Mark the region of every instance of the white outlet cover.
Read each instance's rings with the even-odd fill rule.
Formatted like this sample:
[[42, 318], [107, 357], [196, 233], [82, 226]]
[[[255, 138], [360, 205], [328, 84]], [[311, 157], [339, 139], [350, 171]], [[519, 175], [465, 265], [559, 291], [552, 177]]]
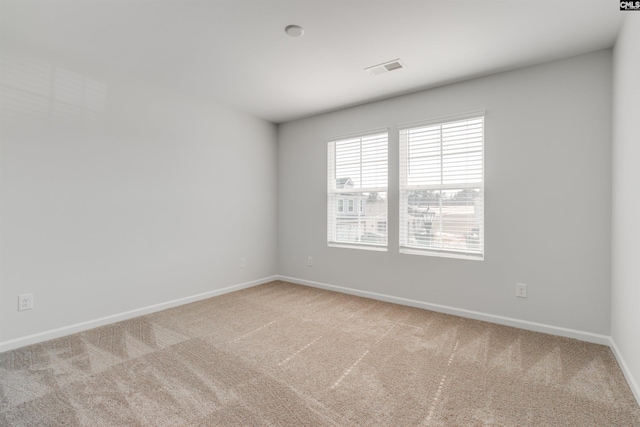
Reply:
[[33, 308], [33, 294], [24, 294], [18, 296], [18, 311], [20, 311], [29, 310]]

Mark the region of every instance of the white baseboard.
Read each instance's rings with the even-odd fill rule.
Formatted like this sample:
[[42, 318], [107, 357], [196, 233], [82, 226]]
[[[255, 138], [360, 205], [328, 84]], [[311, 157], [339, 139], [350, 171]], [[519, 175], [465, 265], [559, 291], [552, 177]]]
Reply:
[[614, 337], [609, 337], [609, 346], [617, 360], [620, 367], [633, 393], [635, 398], [640, 406], [640, 387], [635, 379], [632, 374], [613, 338]]
[[409, 306], [426, 309], [437, 312], [455, 315], [462, 317], [485, 321], [532, 331], [539, 332], [576, 339], [583, 341], [609, 346], [611, 341], [609, 336], [538, 323], [496, 315], [431, 303], [388, 295], [365, 291], [285, 276], [277, 276], [279, 280], [358, 296]]
[[271, 276], [252, 281], [226, 287], [191, 296], [181, 298], [149, 306], [91, 320], [55, 329], [11, 340], [0, 342], [0, 352], [4, 352], [25, 346], [38, 343], [84, 331], [90, 329], [148, 314], [197, 301], [270, 282], [278, 279], [278, 276]]

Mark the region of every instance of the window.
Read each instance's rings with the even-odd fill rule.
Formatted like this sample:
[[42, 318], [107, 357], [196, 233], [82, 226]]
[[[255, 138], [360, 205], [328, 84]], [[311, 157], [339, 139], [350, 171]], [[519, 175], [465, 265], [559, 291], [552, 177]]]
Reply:
[[484, 255], [484, 192], [483, 171], [484, 113], [478, 113], [474, 115], [400, 128], [400, 252], [417, 254], [482, 259]]
[[[387, 234], [386, 230], [387, 214], [388, 148], [388, 139], [386, 130], [361, 136], [348, 137], [328, 142], [328, 242], [329, 246], [353, 247], [365, 249], [386, 250], [387, 244]], [[347, 199], [347, 209], [341, 208], [340, 199]]]
[[344, 199], [340, 198], [339, 200], [338, 198], [338, 212], [340, 212], [340, 213], [344, 211]]

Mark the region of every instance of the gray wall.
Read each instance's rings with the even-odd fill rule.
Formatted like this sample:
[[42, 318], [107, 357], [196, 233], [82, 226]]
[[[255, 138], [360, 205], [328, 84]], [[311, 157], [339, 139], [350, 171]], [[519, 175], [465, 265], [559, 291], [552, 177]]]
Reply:
[[[610, 326], [611, 155], [612, 61], [610, 49], [590, 54], [438, 88], [284, 124], [279, 127], [278, 149], [279, 191], [279, 274], [297, 279], [436, 304], [596, 334], [608, 335]], [[398, 124], [479, 110], [486, 109], [485, 178], [485, 261], [476, 261], [398, 254]], [[387, 253], [326, 247], [326, 138], [382, 127], [388, 127], [390, 132], [389, 249]], [[528, 283], [528, 299], [515, 298], [515, 282]], [[314, 256], [314, 267], [306, 267], [307, 256]]]
[[640, 45], [640, 17], [630, 13], [626, 20], [614, 50], [614, 103], [613, 140], [612, 265], [612, 318], [611, 335], [628, 368], [637, 398], [640, 403], [640, 221], [640, 129], [639, 125], [640, 111]]
[[[276, 274], [277, 129], [273, 124], [214, 105], [200, 103], [138, 79], [109, 72], [106, 68], [92, 67], [49, 52], [38, 51], [3, 38], [2, 42], [1, 187], [2, 242], [1, 269], [0, 342], [15, 339], [260, 279]], [[34, 310], [17, 312], [17, 294], [34, 293]], [[247, 258], [247, 268], [239, 269], [240, 257]]]

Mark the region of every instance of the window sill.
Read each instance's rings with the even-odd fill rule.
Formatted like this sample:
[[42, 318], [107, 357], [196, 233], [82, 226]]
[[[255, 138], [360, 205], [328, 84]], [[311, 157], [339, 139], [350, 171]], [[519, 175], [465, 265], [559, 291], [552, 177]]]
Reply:
[[333, 242], [329, 242], [327, 246], [332, 247], [350, 249], [367, 250], [372, 251], [385, 252], [389, 251], [387, 246], [381, 246], [362, 244], [343, 243]]
[[404, 254], [447, 258], [462, 259], [478, 261], [484, 261], [484, 254], [469, 254], [456, 252], [438, 251], [423, 249], [403, 247], [400, 247], [399, 253]]

